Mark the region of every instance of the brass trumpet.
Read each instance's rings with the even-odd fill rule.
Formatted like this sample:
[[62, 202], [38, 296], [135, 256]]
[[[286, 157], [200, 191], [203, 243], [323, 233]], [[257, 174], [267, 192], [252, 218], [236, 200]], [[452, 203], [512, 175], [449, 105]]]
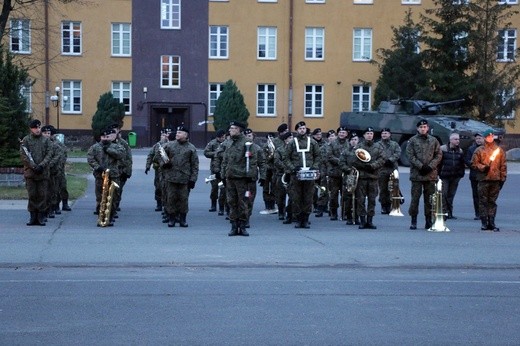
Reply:
[[434, 219], [433, 225], [427, 231], [438, 232], [451, 232], [446, 226], [444, 217], [448, 214], [443, 213], [442, 194], [442, 182], [440, 178], [436, 184], [436, 191], [431, 197], [430, 195], [432, 207], [432, 219]]
[[399, 185], [399, 173], [397, 169], [393, 169], [395, 170], [390, 174], [388, 185], [388, 189], [391, 195], [391, 210], [389, 214], [391, 216], [404, 216], [399, 206], [403, 203], [404, 199], [400, 190]]

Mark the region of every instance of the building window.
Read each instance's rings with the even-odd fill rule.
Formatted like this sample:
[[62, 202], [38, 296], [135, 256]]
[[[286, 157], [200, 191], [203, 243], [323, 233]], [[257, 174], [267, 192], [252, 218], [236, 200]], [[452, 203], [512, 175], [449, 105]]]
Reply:
[[325, 0], [305, 0], [306, 3], [325, 3]]
[[352, 111], [356, 112], [365, 111], [370, 111], [371, 97], [371, 86], [353, 86], [352, 101]]
[[112, 23], [112, 56], [131, 56], [131, 24], [127, 23]]
[[258, 45], [257, 58], [263, 60], [272, 60], [276, 59], [277, 39], [277, 28], [273, 27], [258, 27]]
[[61, 109], [63, 113], [71, 113], [78, 114], [82, 112], [82, 82], [80, 81], [66, 80], [62, 82], [62, 96]]
[[513, 61], [515, 57], [516, 43], [516, 29], [508, 29], [506, 30], [500, 30], [499, 33], [500, 40], [497, 47], [497, 61], [507, 62], [509, 61]]
[[304, 97], [305, 101], [304, 110], [304, 117], [323, 117], [323, 85], [305, 85], [305, 93]]
[[273, 84], [259, 84], [257, 87], [257, 116], [276, 116], [276, 86]]
[[278, 0], [256, 0], [259, 2], [274, 3], [278, 2]]
[[180, 88], [180, 56], [169, 56], [165, 55], [161, 57], [161, 87], [166, 88]]
[[354, 0], [354, 4], [373, 4], [373, 0]]
[[402, 4], [406, 5], [421, 4], [421, 0], [402, 0]]
[[502, 105], [504, 109], [503, 115], [501, 115], [497, 116], [498, 119], [509, 120], [514, 119], [515, 117], [515, 111], [513, 105], [515, 97], [515, 88], [507, 90], [503, 90], [503, 91], [498, 93], [497, 98], [498, 96], [498, 103]]
[[210, 83], [209, 86], [209, 115], [213, 115], [215, 111], [216, 103], [224, 87], [224, 83]]
[[22, 97], [25, 101], [26, 105], [25, 111], [28, 113], [32, 113], [32, 86], [28, 85], [29, 86], [22, 86], [20, 90], [20, 93]]
[[161, 0], [161, 29], [181, 29], [181, 0]]
[[62, 22], [62, 53], [66, 55], [80, 55], [82, 52], [82, 43], [81, 22]]
[[364, 28], [366, 29], [354, 29], [353, 52], [353, 61], [370, 61], [372, 57], [372, 29]]
[[324, 60], [324, 28], [305, 28], [305, 60]]
[[130, 114], [131, 112], [131, 83], [129, 82], [112, 82], [112, 90], [113, 98], [119, 100], [119, 102], [123, 103], [125, 108], [125, 114]]
[[518, 0], [499, 0], [498, 3], [499, 4], [518, 4]]
[[30, 20], [24, 19], [14, 19], [10, 21], [10, 50], [14, 53], [27, 54], [31, 54], [31, 41], [30, 24]]
[[228, 58], [228, 42], [229, 38], [228, 31], [228, 26], [210, 26], [209, 35], [209, 57], [215, 59], [223, 59]]

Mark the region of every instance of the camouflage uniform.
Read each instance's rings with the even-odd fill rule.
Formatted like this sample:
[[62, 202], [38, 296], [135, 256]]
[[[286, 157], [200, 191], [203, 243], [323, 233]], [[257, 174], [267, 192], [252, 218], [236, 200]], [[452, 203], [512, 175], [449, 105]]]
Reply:
[[412, 219], [412, 224], [411, 228], [416, 227], [417, 217], [419, 210], [419, 201], [424, 191], [424, 213], [426, 222], [425, 229], [430, 228], [432, 223], [432, 207], [430, 198], [435, 192], [435, 184], [438, 178], [438, 173], [437, 168], [442, 158], [442, 154], [438, 140], [434, 137], [428, 134], [424, 135], [417, 134], [410, 139], [407, 146], [407, 153], [410, 163], [411, 197], [410, 207], [408, 212]]
[[329, 164], [327, 159], [331, 146], [327, 141], [322, 141], [319, 143], [320, 147], [320, 157], [322, 158], [319, 170], [320, 172], [320, 177], [319, 182], [320, 188], [325, 186], [325, 192], [319, 192], [315, 189], [314, 197], [313, 199], [317, 210], [316, 217], [322, 217], [324, 212], [328, 212], [329, 197], [330, 191], [328, 172], [329, 172]]
[[167, 140], [161, 140], [153, 145], [149, 152], [147, 156], [145, 170], [145, 174], [149, 171], [152, 166], [154, 170], [154, 198], [156, 202], [156, 211], [161, 211], [163, 206], [162, 201], [162, 191], [161, 180], [160, 161], [161, 159], [159, 154], [158, 156], [158, 147], [163, 144], [167, 142]]
[[[476, 149], [472, 158], [472, 168], [477, 170], [476, 177], [478, 184], [479, 206], [479, 211], [482, 224], [482, 230], [490, 230], [499, 231], [495, 224], [495, 219], [497, 208], [496, 202], [500, 191], [507, 178], [507, 167], [505, 151], [494, 142], [490, 143], [486, 142]], [[495, 150], [499, 150], [494, 161], [489, 160]]]
[[478, 186], [477, 173], [479, 171], [472, 167], [472, 157], [475, 151], [480, 145], [473, 143], [467, 150], [465, 154], [465, 162], [466, 166], [470, 168], [469, 175], [470, 184], [471, 184], [473, 204], [474, 210], [474, 214], [476, 219], [480, 219], [479, 204]]
[[[345, 194], [343, 204], [344, 202], [344, 214], [346, 214], [341, 216], [346, 218], [346, 225], [359, 224], [359, 212], [353, 208], [357, 207], [355, 204], [355, 189], [350, 194], [343, 187], [342, 190]], [[343, 151], [340, 157], [340, 162], [342, 171], [344, 175], [344, 179], [347, 179], [348, 175], [355, 173], [352, 170], [352, 162], [357, 159], [355, 151], [359, 146], [349, 146], [349, 148]], [[345, 180], [343, 183], [345, 184]]]
[[292, 222], [291, 202], [290, 198], [287, 202], [287, 187], [283, 184], [282, 179], [283, 175], [285, 172], [285, 167], [284, 163], [286, 155], [286, 147], [285, 143], [281, 146], [280, 146], [275, 150], [274, 161], [276, 171], [277, 193], [277, 202], [279, 218], [281, 220], [285, 220], [285, 214], [287, 214], [288, 223]]
[[[383, 154], [383, 147], [378, 143], [376, 143], [372, 140], [362, 140], [357, 147], [366, 150], [370, 155], [372, 159], [368, 162], [364, 162], [357, 158], [356, 154], [348, 156], [351, 166], [355, 167], [359, 173], [359, 177], [355, 193], [356, 197], [356, 211], [360, 218], [360, 224], [359, 228], [375, 228], [372, 222], [375, 211], [376, 200], [378, 193], [378, 171], [383, 165], [385, 161]], [[365, 207], [365, 199], [367, 199], [367, 204]]]
[[[248, 189], [251, 193], [250, 198], [247, 199], [248, 205], [248, 215], [245, 227], [249, 228], [249, 221], [252, 214], [253, 207], [257, 192], [257, 182], [256, 184], [257, 179], [260, 179], [259, 174], [260, 176], [260, 170], [267, 171], [267, 169], [265, 153], [260, 146], [253, 142], [252, 147], [257, 156], [256, 161], [257, 159], [257, 176], [254, 180], [248, 184]], [[267, 185], [267, 181], [259, 180], [263, 185], [264, 188], [266, 183]], [[267, 176], [266, 172], [263, 176]]]
[[[225, 150], [231, 145], [232, 141], [229, 137], [223, 141], [217, 150], [215, 154], [215, 163], [214, 167], [217, 177], [221, 180], [223, 185], [225, 182], [225, 177], [223, 176], [223, 172], [222, 167]], [[229, 219], [229, 205], [227, 202], [227, 193], [225, 187], [220, 187], [223, 191], [219, 198], [219, 210], [218, 215], [224, 215], [224, 210], [227, 215], [226, 219]]]
[[390, 175], [392, 174], [395, 169], [398, 169], [398, 163], [401, 153], [401, 149], [398, 143], [390, 139], [382, 139], [378, 142], [384, 152], [382, 154], [385, 160], [383, 166], [379, 170], [378, 178], [379, 190], [379, 199], [382, 209], [382, 214], [389, 214], [390, 212], [392, 201], [389, 189], [388, 188]]
[[442, 158], [439, 168], [439, 176], [442, 181], [443, 207], [443, 213], [446, 214], [448, 219], [453, 218], [453, 203], [460, 179], [464, 176], [465, 172], [464, 154], [461, 148], [457, 146], [453, 148], [448, 144], [441, 146]]
[[263, 188], [263, 199], [265, 206], [266, 211], [276, 210], [275, 206], [276, 202], [276, 174], [274, 164], [274, 152], [276, 149], [275, 138], [273, 141], [274, 148], [269, 147], [269, 142], [266, 142], [263, 147], [263, 153], [265, 158], [266, 168], [266, 179]]
[[[115, 142], [109, 142], [105, 144], [98, 142], [90, 147], [87, 154], [87, 161], [93, 170], [93, 174], [95, 178], [96, 210], [98, 213], [102, 197], [103, 181], [103, 173], [106, 169], [110, 169], [109, 174], [110, 181], [119, 185], [120, 181], [119, 162], [125, 155], [125, 150], [123, 146]], [[112, 201], [112, 215], [114, 215], [116, 210], [114, 208], [119, 197], [118, 189], [116, 189]]]
[[[307, 167], [313, 170], [319, 170], [321, 162], [320, 151], [319, 145], [314, 139], [310, 139], [307, 135], [302, 135], [298, 134], [287, 146], [286, 150], [287, 154], [285, 162], [286, 172], [289, 177], [290, 174], [289, 190], [289, 194], [292, 201], [292, 210], [293, 216], [300, 223], [295, 227], [302, 228], [309, 228], [308, 219], [312, 211], [313, 195], [315, 181], [311, 180], [298, 181], [296, 173], [304, 166], [303, 155], [305, 155], [305, 163]], [[305, 152], [298, 152], [296, 143], [297, 141], [301, 150], [308, 150]]]
[[46, 212], [49, 218], [53, 218], [55, 213], [56, 208], [59, 203], [58, 176], [60, 169], [60, 164], [62, 159], [62, 155], [61, 148], [52, 137], [50, 137], [51, 145], [51, 158], [48, 166], [50, 174], [50, 177], [48, 185], [47, 203], [47, 207]]
[[124, 157], [120, 160], [119, 164], [120, 178], [120, 186], [118, 195], [118, 199], [116, 203], [116, 208], [118, 211], [123, 191], [125, 185], [127, 180], [131, 177], [132, 173], [132, 168], [133, 162], [131, 149], [127, 141], [121, 138], [117, 138], [115, 142], [124, 147], [125, 151]]
[[[28, 225], [45, 225], [44, 220], [44, 214], [46, 207], [48, 188], [48, 183], [50, 175], [48, 167], [50, 161], [52, 157], [51, 144], [50, 140], [40, 135], [35, 135], [31, 133], [22, 139], [20, 150], [21, 159], [24, 166], [24, 177], [28, 194], [28, 211], [30, 212], [31, 218]], [[32, 160], [22, 148], [25, 147], [32, 158]]]
[[70, 211], [71, 209], [68, 204], [69, 195], [67, 187], [67, 183], [65, 171], [65, 168], [67, 160], [67, 152], [68, 150], [64, 143], [63, 143], [55, 139], [55, 143], [57, 143], [60, 148], [59, 153], [60, 153], [59, 168], [57, 173], [57, 177], [56, 181], [58, 192], [58, 203], [56, 206], [56, 213], [59, 214], [59, 203], [61, 199], [62, 205], [62, 210], [66, 211]]
[[331, 220], [338, 220], [338, 206], [339, 208], [338, 198], [341, 198], [340, 193], [341, 195], [343, 184], [343, 172], [341, 168], [340, 159], [341, 153], [349, 149], [349, 142], [347, 137], [343, 138], [337, 137], [330, 145], [328, 152], [327, 150], [328, 176], [329, 180], [328, 185], [330, 202], [329, 203], [331, 218]]
[[[216, 156], [220, 146], [222, 142], [220, 142], [216, 137], [207, 144], [204, 150], [204, 156], [210, 159], [210, 173], [216, 175], [220, 170], [218, 166], [219, 162]], [[211, 202], [211, 207], [209, 211], [217, 211], [217, 201], [221, 210], [222, 210], [224, 206], [225, 200], [225, 191], [219, 188], [219, 184], [223, 179], [216, 178], [210, 182], [211, 186], [210, 198]]]
[[248, 208], [249, 204], [248, 200], [251, 195], [250, 189], [251, 184], [255, 182], [258, 175], [265, 180], [265, 168], [259, 169], [258, 156], [257, 152], [258, 148], [254, 146], [250, 147], [251, 156], [249, 158], [249, 171], [246, 170], [246, 147], [245, 143], [248, 141], [242, 133], [231, 138], [223, 153], [223, 159], [221, 169], [221, 176], [225, 179], [227, 199], [230, 210], [229, 218], [232, 224], [232, 230], [237, 229], [242, 230], [243, 233], [247, 234], [244, 229], [248, 218], [249, 212]]
[[173, 227], [178, 220], [182, 227], [187, 227], [186, 220], [186, 215], [189, 209], [188, 205], [189, 191], [194, 187], [198, 177], [199, 165], [198, 155], [195, 146], [188, 141], [181, 142], [176, 140], [168, 142], [164, 147], [165, 152], [169, 158], [169, 162], [162, 166], [167, 187], [166, 191], [167, 195], [167, 203], [165, 207], [166, 212], [169, 216], [169, 222], [168, 226]]

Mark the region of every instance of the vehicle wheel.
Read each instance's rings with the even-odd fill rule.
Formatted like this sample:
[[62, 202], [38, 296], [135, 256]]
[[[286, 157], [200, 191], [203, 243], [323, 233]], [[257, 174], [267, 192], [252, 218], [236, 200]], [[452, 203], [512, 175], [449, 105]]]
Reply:
[[408, 143], [408, 140], [407, 140], [401, 143], [401, 153], [399, 161], [402, 166], [408, 167], [410, 166], [410, 162], [406, 152], [407, 147]]

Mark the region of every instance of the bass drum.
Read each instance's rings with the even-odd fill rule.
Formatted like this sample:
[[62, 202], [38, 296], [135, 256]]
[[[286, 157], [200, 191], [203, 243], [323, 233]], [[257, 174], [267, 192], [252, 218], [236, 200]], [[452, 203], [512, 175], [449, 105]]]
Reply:
[[408, 144], [408, 140], [403, 141], [400, 146], [401, 148], [401, 153], [399, 161], [402, 166], [408, 167], [410, 166], [410, 162], [406, 152]]

